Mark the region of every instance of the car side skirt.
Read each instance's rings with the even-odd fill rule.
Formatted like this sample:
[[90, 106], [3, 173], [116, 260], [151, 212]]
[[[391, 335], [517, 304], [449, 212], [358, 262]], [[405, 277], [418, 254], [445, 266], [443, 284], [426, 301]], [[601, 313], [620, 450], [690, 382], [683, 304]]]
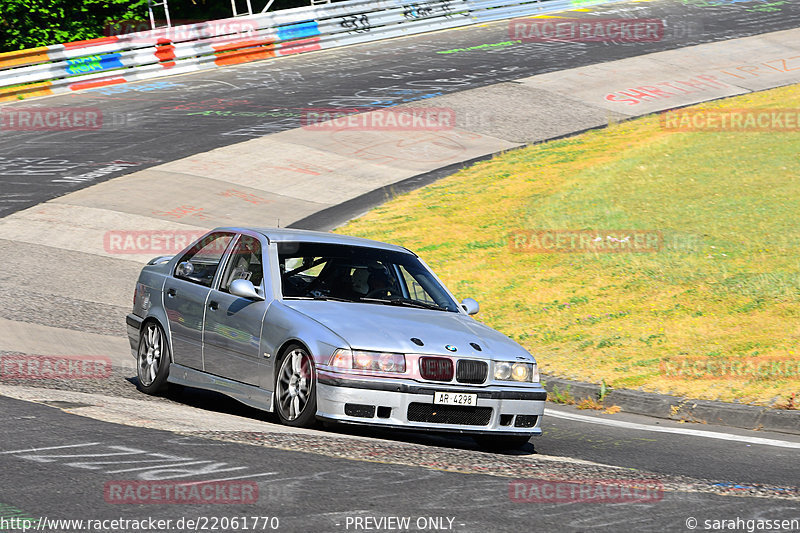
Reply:
[[272, 391], [267, 391], [261, 388], [231, 380], [173, 363], [170, 366], [167, 382], [217, 392], [223, 394], [251, 407], [271, 412], [273, 408], [273, 396]]

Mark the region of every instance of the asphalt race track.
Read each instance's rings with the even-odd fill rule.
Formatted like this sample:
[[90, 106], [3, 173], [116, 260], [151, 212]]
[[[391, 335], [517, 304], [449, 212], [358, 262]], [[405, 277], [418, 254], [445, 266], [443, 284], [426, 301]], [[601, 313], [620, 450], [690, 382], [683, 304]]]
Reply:
[[[131, 527], [90, 528], [52, 523], [42, 520], [171, 519], [169, 526], [142, 530], [183, 531], [208, 530], [218, 517], [259, 517], [250, 527], [215, 527], [219, 531], [262, 530], [309, 532], [366, 531], [748, 531], [747, 520], [800, 520], [800, 436], [679, 422], [620, 413], [608, 416], [548, 403], [542, 435], [521, 451], [495, 454], [479, 451], [470, 438], [343, 428], [289, 430], [265, 414], [218, 395], [190, 389], [171, 390], [164, 398], [149, 398], [135, 390], [131, 371], [115, 369], [112, 379], [96, 383], [0, 382], [0, 532], [15, 530], [6, 520], [22, 517], [38, 520], [42, 531], [133, 531]], [[570, 16], [660, 18], [668, 22], [663, 40], [649, 43], [521, 43], [509, 38], [507, 22], [430, 34], [94, 90], [2, 106], [96, 108], [102, 112], [103, 128], [84, 132], [0, 132], [0, 216], [6, 216], [76, 190], [155, 165], [301, 126], [301, 111], [307, 108], [375, 108], [402, 104], [530, 76], [693, 45], [800, 27], [800, 3], [791, 1], [681, 0], [624, 2], [573, 12]], [[167, 479], [255, 482], [259, 496], [256, 504], [122, 504], [107, 500], [108, 483]], [[578, 479], [616, 480], [619, 485], [657, 483], [651, 500], [629, 503], [562, 500], [537, 501], [513, 483], [529, 479], [539, 486]], [[736, 527], [714, 528], [711, 520], [742, 520]], [[408, 528], [391, 527], [388, 517], [409, 518]], [[199, 520], [209, 528], [175, 525], [179, 519]], [[778, 531], [800, 530], [796, 525], [763, 529]]]
[[[771, 2], [768, 11], [760, 1], [745, 3], [729, 0], [661, 0], [613, 4], [591, 8], [595, 16], [614, 17], [660, 18], [666, 21], [664, 37], [657, 42], [617, 43], [515, 43], [505, 46], [480, 46], [510, 42], [508, 22], [428, 34], [192, 74], [108, 87], [34, 101], [36, 105], [55, 107], [64, 105], [101, 110], [104, 127], [94, 132], [4, 132], [0, 141], [0, 175], [4, 181], [0, 200], [0, 217], [61, 195], [118, 176], [197, 153], [300, 126], [302, 108], [366, 108], [385, 107], [549, 72], [708, 42], [712, 42], [797, 27], [800, 16], [800, 5], [795, 2]], [[569, 16], [586, 17], [588, 13], [572, 12]], [[87, 178], [81, 181], [63, 179], [78, 176]], [[25, 107], [33, 104], [24, 102], [11, 105]]]
[[[348, 531], [347, 518], [396, 516], [453, 518], [449, 531], [516, 531], [532, 521], [543, 531], [684, 531], [687, 518], [707, 519], [769, 517], [773, 519], [797, 518], [797, 490], [775, 489], [775, 479], [796, 480], [796, 469], [786, 468], [798, 451], [757, 445], [746, 451], [745, 443], [719, 444], [688, 438], [655, 439], [639, 432], [587, 432], [587, 425], [562, 425], [549, 418], [538, 454], [527, 452], [506, 456], [473, 451], [466, 439], [445, 439], [407, 434], [382, 435], [371, 432], [368, 444], [342, 438], [342, 433], [272, 436], [260, 442], [250, 434], [197, 432], [192, 435], [115, 425], [65, 413], [53, 407], [1, 398], [2, 422], [16, 427], [4, 441], [1, 453], [4, 476], [3, 501], [33, 518], [68, 519], [158, 518], [175, 520], [206, 516], [275, 516], [280, 520], [280, 531]], [[259, 481], [258, 505], [123, 505], [104, 502], [105, 484], [125, 480], [167, 480], [177, 477], [194, 481], [242, 479]], [[587, 502], [544, 503], [511, 501], [508, 485], [516, 479], [570, 479], [590, 473], [600, 479], [658, 480], [664, 492], [653, 502], [622, 504]], [[545, 454], [551, 450], [654, 466], [651, 456], [657, 448], [663, 474], [645, 474], [637, 469], [555, 461]], [[734, 475], [738, 482], [698, 482], [697, 478], [665, 471], [712, 472]], [[318, 452], [322, 446], [348, 446], [355, 450], [345, 459]], [[774, 483], [759, 487], [743, 480], [772, 479]], [[780, 463], [786, 472], [772, 476]], [[230, 441], [260, 444], [268, 449]], [[391, 456], [412, 458], [395, 462]], [[182, 398], [191, 405], [198, 398]], [[141, 466], [148, 456], [153, 464]], [[800, 439], [791, 438], [795, 446], [800, 446]], [[409, 530], [437, 530], [413, 527]]]

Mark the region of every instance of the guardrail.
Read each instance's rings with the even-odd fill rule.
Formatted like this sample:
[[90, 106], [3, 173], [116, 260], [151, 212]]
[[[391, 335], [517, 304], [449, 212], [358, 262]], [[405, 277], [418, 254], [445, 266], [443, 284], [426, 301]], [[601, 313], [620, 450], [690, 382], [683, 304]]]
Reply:
[[0, 53], [0, 102], [111, 85], [306, 52], [510, 18], [566, 9], [577, 6], [607, 3], [614, 0], [429, 0], [414, 2], [398, 0], [349, 0], [341, 2], [283, 10], [270, 13], [227, 19], [68, 43], [4, 53]]

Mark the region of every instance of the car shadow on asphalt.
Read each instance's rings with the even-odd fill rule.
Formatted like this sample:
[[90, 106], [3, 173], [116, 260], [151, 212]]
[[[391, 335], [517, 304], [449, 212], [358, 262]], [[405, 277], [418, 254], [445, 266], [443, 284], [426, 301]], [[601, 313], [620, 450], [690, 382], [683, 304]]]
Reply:
[[[518, 449], [500, 450], [482, 450], [473, 439], [465, 435], [408, 430], [400, 430], [356, 425], [324, 423], [315, 428], [324, 434], [361, 437], [443, 448], [481, 451], [487, 453], [502, 455], [529, 456], [537, 453], [532, 442]], [[276, 414], [250, 407], [220, 393], [180, 385], [170, 384], [169, 388], [159, 396], [167, 400], [199, 409], [249, 418], [273, 425], [277, 428], [283, 427]], [[136, 376], [125, 379], [135, 387], [139, 384]]]

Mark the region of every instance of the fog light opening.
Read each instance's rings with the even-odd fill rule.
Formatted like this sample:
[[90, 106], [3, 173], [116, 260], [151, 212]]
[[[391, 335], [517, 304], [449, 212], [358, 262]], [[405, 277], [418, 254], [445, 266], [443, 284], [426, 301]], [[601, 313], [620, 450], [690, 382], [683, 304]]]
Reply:
[[514, 426], [520, 428], [530, 428], [535, 427], [538, 420], [538, 415], [517, 415], [515, 421]]
[[353, 404], [347, 403], [344, 408], [345, 414], [348, 416], [366, 418], [373, 418], [375, 414], [376, 407], [373, 405], [357, 404]]

